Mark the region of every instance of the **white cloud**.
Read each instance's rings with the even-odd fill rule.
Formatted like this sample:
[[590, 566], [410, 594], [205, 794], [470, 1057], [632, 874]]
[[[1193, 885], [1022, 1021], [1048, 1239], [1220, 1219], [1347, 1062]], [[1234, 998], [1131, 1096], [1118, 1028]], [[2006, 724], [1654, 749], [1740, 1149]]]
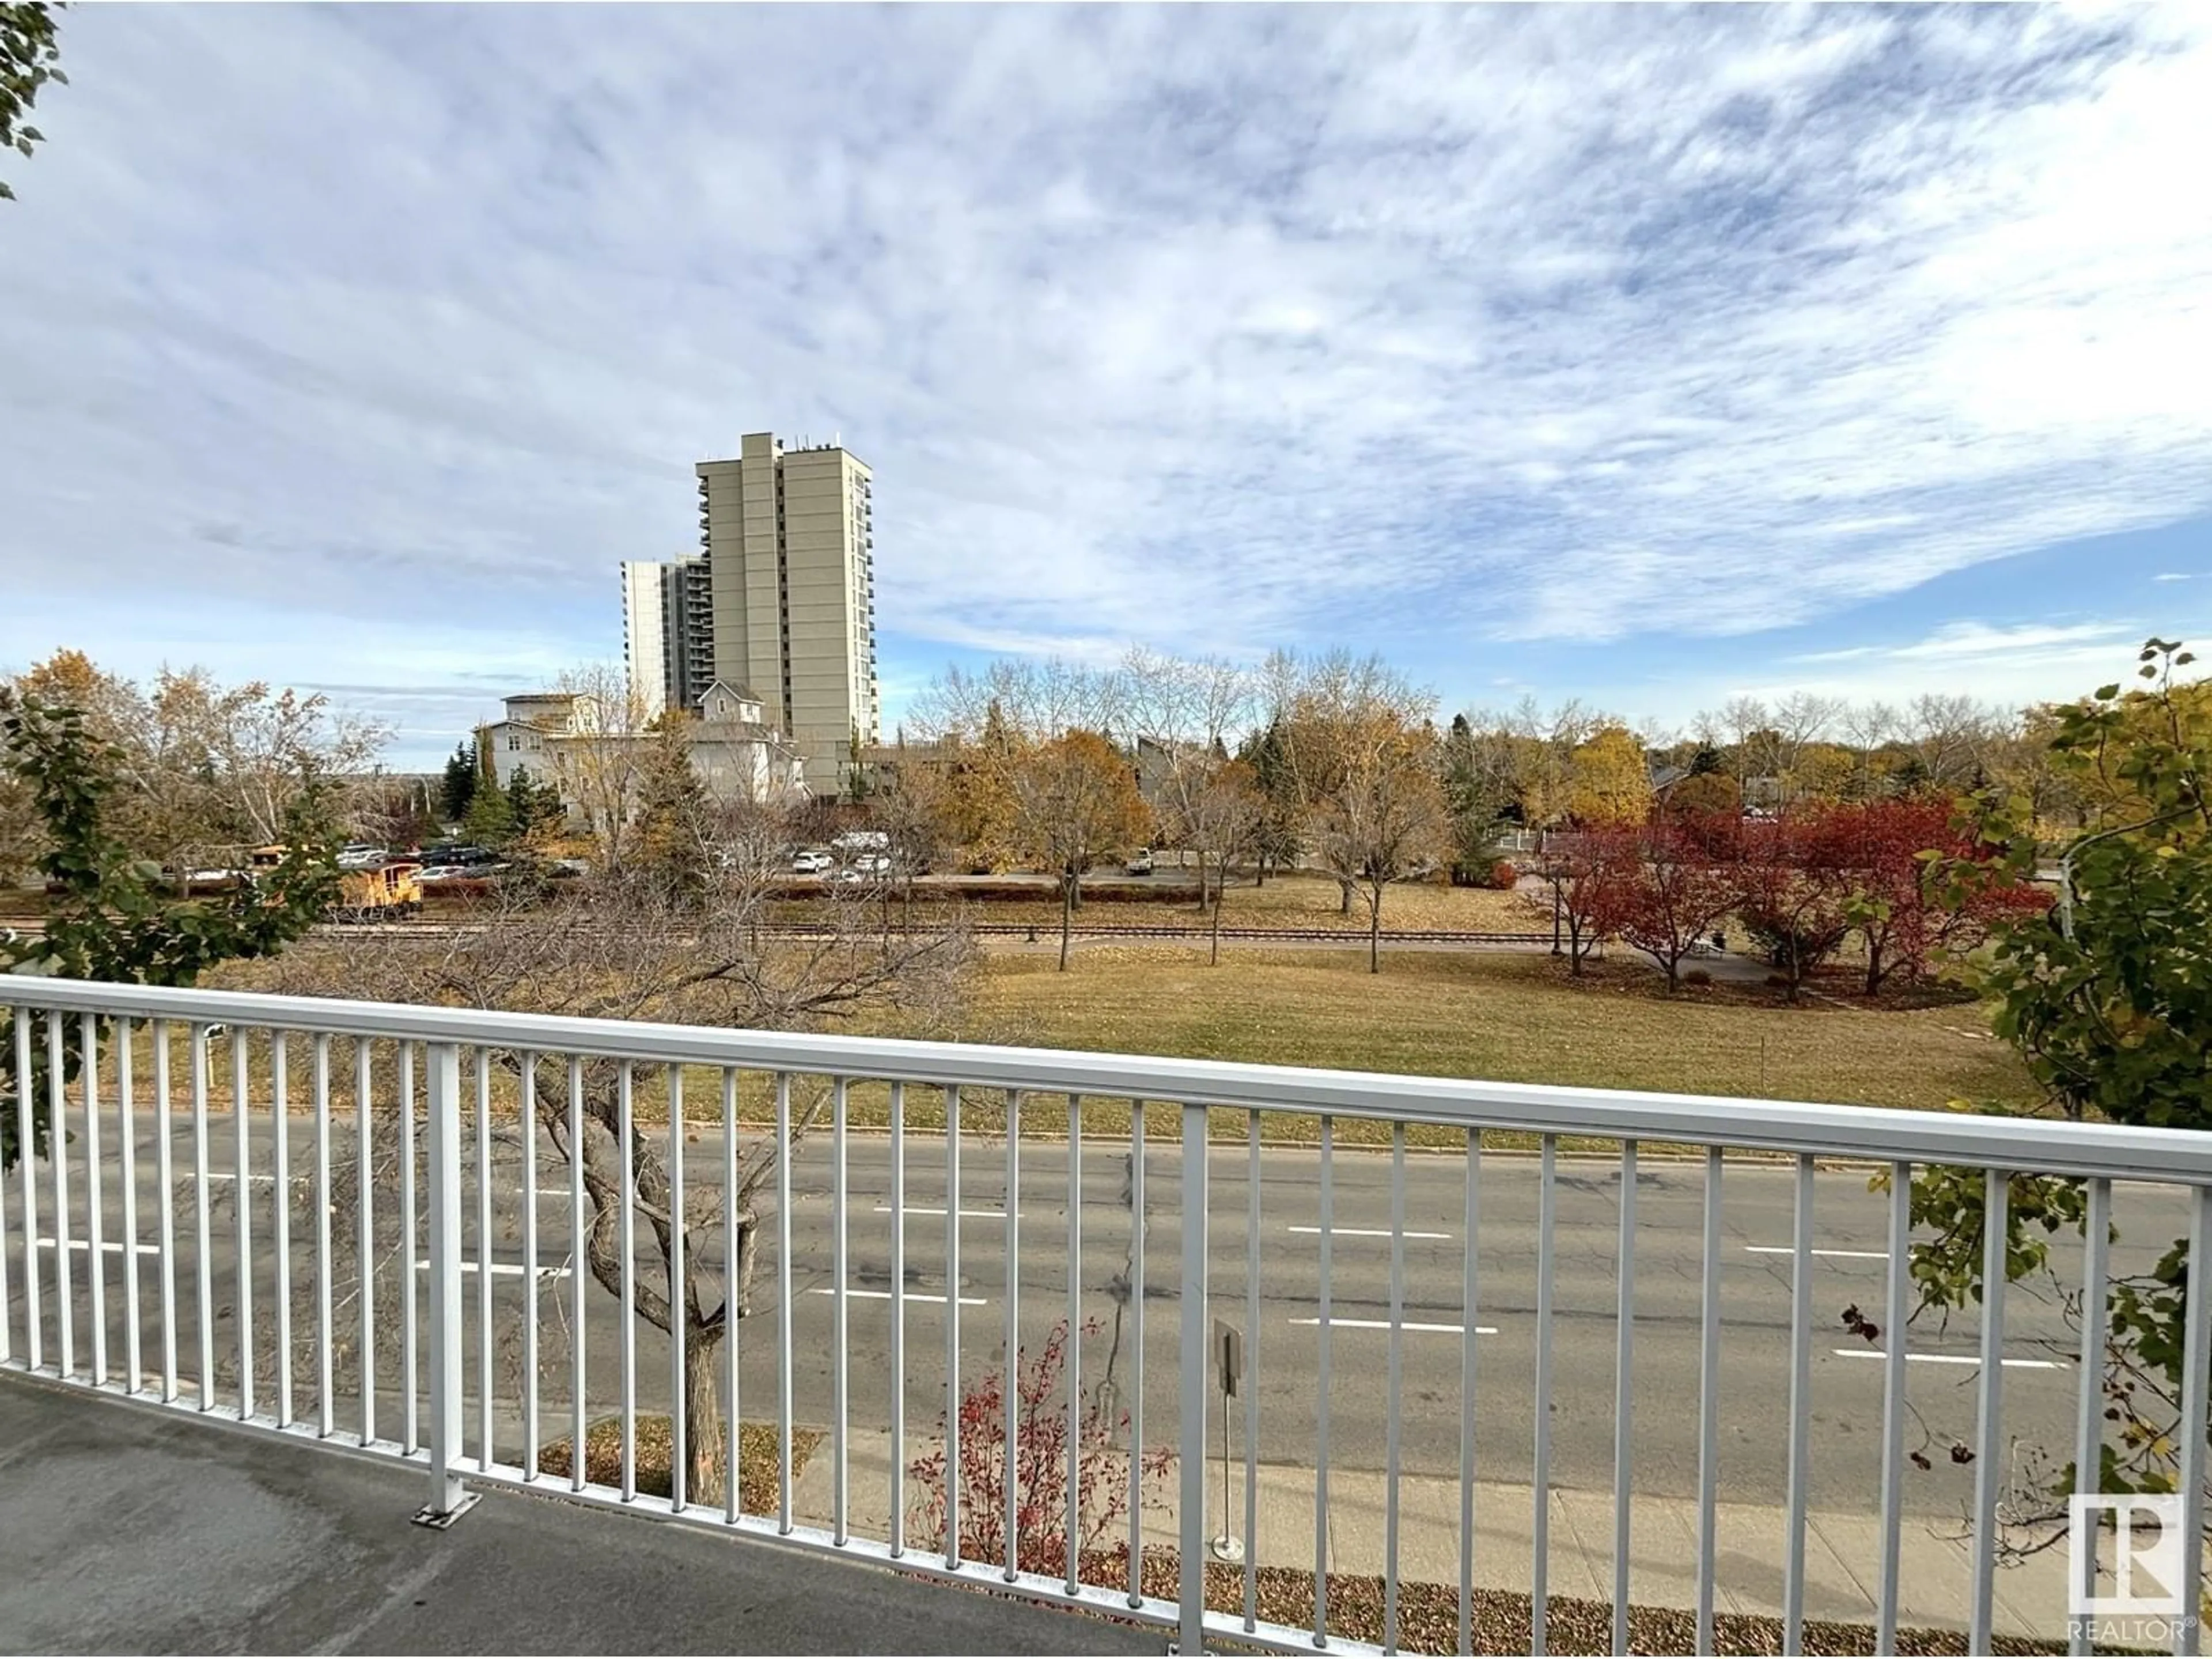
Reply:
[[[1246, 648], [1395, 630], [1429, 640], [1743, 634], [1797, 621], [2026, 547], [2173, 520], [2212, 505], [2212, 314], [2198, 296], [2212, 254], [2212, 42], [2190, 12], [1481, 9], [703, 11], [85, 9], [63, 23], [72, 83], [42, 100], [39, 155], [13, 164], [0, 307], [8, 584], [35, 599], [0, 619], [0, 655], [29, 656], [66, 637], [104, 651], [308, 659], [332, 684], [460, 685], [618, 649], [614, 564], [694, 541], [690, 464], [758, 428], [842, 436], [878, 470], [879, 617], [904, 637], [989, 649]], [[1928, 664], [2089, 647], [2089, 641], [1929, 642]]]

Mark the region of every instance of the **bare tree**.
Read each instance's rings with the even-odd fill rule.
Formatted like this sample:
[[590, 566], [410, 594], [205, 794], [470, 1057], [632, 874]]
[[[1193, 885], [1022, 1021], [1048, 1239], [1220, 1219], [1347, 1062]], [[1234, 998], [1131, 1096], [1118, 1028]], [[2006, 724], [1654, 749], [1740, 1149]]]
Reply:
[[1249, 847], [1267, 807], [1251, 767], [1241, 761], [1217, 757], [1191, 793], [1182, 818], [1184, 837], [1200, 857], [1200, 902], [1205, 903], [1207, 866], [1210, 860], [1216, 872], [1211, 913], [1209, 963], [1218, 966], [1223, 884], [1229, 866]]
[[[579, 1016], [767, 1030], [815, 1030], [871, 1009], [895, 1007], [926, 1024], [957, 1008], [972, 955], [964, 934], [952, 928], [889, 939], [868, 927], [858, 905], [833, 906], [833, 925], [804, 939], [763, 941], [763, 913], [772, 894], [764, 858], [710, 889], [700, 904], [670, 904], [646, 884], [599, 880], [566, 905], [531, 907], [500, 901], [473, 917], [474, 927], [434, 939], [402, 932], [334, 951], [302, 948], [277, 959], [269, 972], [276, 990]], [[722, 1492], [730, 1462], [715, 1390], [714, 1357], [737, 1320], [746, 1316], [766, 1192], [778, 1163], [814, 1124], [827, 1093], [795, 1089], [789, 1145], [766, 1137], [739, 1149], [733, 1236], [706, 1249], [722, 1232], [722, 1194], [710, 1182], [688, 1185], [680, 1211], [673, 1202], [664, 1131], [638, 1121], [628, 1068], [611, 1060], [579, 1060], [581, 1136], [570, 1137], [570, 1079], [551, 1062], [531, 1068], [515, 1054], [494, 1055], [514, 1098], [562, 1162], [580, 1171], [590, 1208], [582, 1263], [610, 1292], [623, 1289], [619, 1224], [625, 1195], [651, 1249], [641, 1253], [631, 1288], [640, 1318], [667, 1333], [682, 1307], [687, 1385], [683, 1401], [689, 1492], [702, 1501]], [[709, 1275], [702, 1265], [718, 1256], [728, 1273]]]
[[1348, 885], [1356, 883], [1369, 908], [1370, 973], [1379, 972], [1380, 918], [1386, 887], [1442, 857], [1448, 836], [1449, 817], [1428, 733], [1407, 726], [1391, 711], [1377, 707], [1340, 735], [1340, 775], [1322, 799], [1316, 817], [1316, 841], [1329, 869]]

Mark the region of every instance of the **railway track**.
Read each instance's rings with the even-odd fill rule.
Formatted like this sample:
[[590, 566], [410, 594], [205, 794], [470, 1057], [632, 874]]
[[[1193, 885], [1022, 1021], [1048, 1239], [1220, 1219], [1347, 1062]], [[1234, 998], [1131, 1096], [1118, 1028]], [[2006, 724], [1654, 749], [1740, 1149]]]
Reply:
[[[487, 924], [421, 919], [392, 923], [321, 923], [310, 929], [312, 936], [329, 938], [459, 938], [483, 932]], [[1432, 929], [1382, 931], [1382, 944], [1550, 945], [1549, 933]], [[1366, 943], [1367, 934], [1354, 929], [1263, 927], [1224, 926], [1218, 935], [1224, 942], [1286, 942], [1358, 946]], [[1156, 924], [1106, 924], [1077, 926], [1073, 936], [1087, 940], [1106, 939], [1207, 941], [1215, 935], [1206, 927]], [[967, 931], [976, 938], [1050, 940], [1058, 930], [1048, 924], [981, 922], [969, 924]], [[819, 938], [840, 932], [834, 924], [795, 922], [760, 929], [763, 937], [775, 939]], [[45, 931], [43, 922], [27, 921], [0, 924], [1, 928], [33, 936]], [[890, 931], [901, 933], [908, 930], [895, 921]]]

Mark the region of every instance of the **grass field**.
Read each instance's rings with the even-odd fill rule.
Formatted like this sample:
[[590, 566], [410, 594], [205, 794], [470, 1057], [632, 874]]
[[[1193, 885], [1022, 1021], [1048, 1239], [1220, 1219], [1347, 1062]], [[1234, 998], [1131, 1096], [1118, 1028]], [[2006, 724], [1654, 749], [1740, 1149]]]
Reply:
[[1747, 1006], [1687, 992], [1674, 1000], [1648, 994], [1649, 971], [1624, 963], [1578, 987], [1547, 957], [1504, 953], [1398, 953], [1378, 976], [1357, 971], [1344, 952], [1241, 953], [1209, 969], [1187, 950], [1127, 946], [1088, 951], [1064, 975], [1046, 957], [1000, 955], [985, 959], [968, 1036], [977, 1041], [1433, 1075], [1923, 1108], [1963, 1097], [2026, 1104], [2034, 1097], [2026, 1073], [1972, 1003], [1908, 1012]]
[[[1370, 975], [1358, 949], [1227, 950], [1215, 969], [1188, 945], [1097, 946], [1059, 974], [1049, 953], [986, 952], [976, 971], [968, 1006], [951, 1028], [912, 1029], [881, 1010], [844, 1029], [859, 1035], [946, 1037], [979, 1042], [1486, 1079], [1936, 1109], [1960, 1099], [2026, 1107], [2036, 1097], [2023, 1067], [1972, 1002], [1915, 1009], [1862, 1009], [1816, 1000], [1790, 1008], [1745, 988], [1722, 986], [1659, 996], [1650, 969], [1626, 961], [1595, 964], [1588, 981], [1574, 982], [1548, 955], [1400, 951]], [[635, 1100], [641, 1121], [666, 1121], [662, 1067], [641, 1066]], [[850, 1089], [850, 1121], [861, 1126], [887, 1121], [885, 1085], [856, 1081]], [[1097, 1097], [1085, 1105], [1086, 1133], [1127, 1133], [1128, 1102]], [[994, 1094], [970, 1091], [963, 1124], [981, 1133], [1003, 1130], [1005, 1109]], [[1024, 1104], [1025, 1130], [1064, 1133], [1065, 1101], [1040, 1094]], [[772, 1118], [769, 1079], [750, 1071], [740, 1079], [740, 1112], [751, 1122]], [[908, 1123], [921, 1132], [943, 1125], [943, 1103], [934, 1088], [908, 1091]], [[720, 1079], [702, 1067], [684, 1079], [693, 1114], [712, 1114]], [[1286, 1140], [1311, 1139], [1313, 1121], [1282, 1113], [1267, 1116], [1262, 1133]], [[260, 964], [232, 964], [212, 978], [245, 989], [264, 976]], [[1345, 1121], [1339, 1133], [1347, 1142], [1388, 1139], [1386, 1126]], [[333, 1070], [342, 1098], [351, 1095], [351, 1045], [338, 1044]], [[210, 1065], [210, 1098], [228, 1099], [228, 1054]], [[374, 1062], [379, 1097], [388, 1095], [397, 1067], [387, 1051]], [[515, 1084], [503, 1073], [493, 1083], [495, 1110], [511, 1111]], [[1148, 1112], [1147, 1127], [1174, 1133], [1176, 1113], [1164, 1103]], [[799, 1079], [793, 1090], [801, 1108], [821, 1093], [821, 1079]], [[295, 1059], [292, 1100], [305, 1103], [306, 1055]], [[258, 1042], [248, 1064], [257, 1079], [266, 1074], [267, 1055]], [[180, 1084], [189, 1072], [180, 1041], [171, 1066]], [[1216, 1132], [1241, 1138], [1244, 1127], [1223, 1115]]]
[[[1547, 931], [1548, 921], [1507, 892], [1420, 883], [1394, 884], [1386, 893], [1382, 918], [1384, 932], [1449, 930], [1528, 933]], [[1340, 890], [1333, 881], [1309, 876], [1273, 878], [1262, 887], [1246, 883], [1226, 889], [1222, 908], [1223, 927], [1327, 929], [1364, 936], [1369, 925], [1364, 900], [1356, 895], [1351, 915], [1341, 913]], [[916, 892], [916, 918], [942, 919], [963, 908], [969, 920], [994, 923], [1033, 923], [1056, 932], [1061, 917], [1058, 900], [1042, 896], [1033, 901], [1000, 899], [957, 906], [942, 890], [921, 887]], [[1078, 909], [1076, 928], [1151, 926], [1205, 927], [1210, 920], [1191, 902], [1098, 901]], [[777, 907], [779, 920], [803, 921], [818, 912], [818, 901], [789, 901]]]

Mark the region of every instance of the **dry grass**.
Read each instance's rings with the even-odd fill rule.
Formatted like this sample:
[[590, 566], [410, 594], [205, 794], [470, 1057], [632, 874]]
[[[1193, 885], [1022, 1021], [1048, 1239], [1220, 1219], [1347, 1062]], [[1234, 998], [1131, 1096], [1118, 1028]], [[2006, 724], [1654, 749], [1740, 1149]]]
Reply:
[[[1549, 921], [1517, 902], [1513, 893], [1425, 883], [1394, 884], [1386, 893], [1382, 918], [1384, 931], [1537, 932], [1548, 930]], [[1356, 894], [1350, 915], [1341, 912], [1340, 890], [1333, 881], [1310, 876], [1271, 878], [1263, 887], [1245, 881], [1225, 890], [1222, 913], [1223, 927], [1326, 929], [1364, 936], [1369, 924], [1363, 898]], [[1059, 901], [1042, 893], [1034, 900], [999, 899], [960, 902], [942, 889], [917, 888], [915, 921], [943, 921], [963, 911], [970, 920], [999, 924], [1035, 923], [1041, 931], [1059, 929]], [[1077, 911], [1076, 927], [1206, 926], [1208, 918], [1191, 902], [1121, 902], [1101, 899]], [[793, 901], [777, 906], [778, 919], [801, 922], [819, 911], [817, 901]], [[903, 903], [893, 901], [893, 917], [903, 915]]]
[[[749, 1423], [741, 1425], [738, 1438], [739, 1494], [742, 1512], [756, 1516], [775, 1515], [781, 1502], [778, 1441], [775, 1430], [764, 1424]], [[636, 1491], [665, 1498], [672, 1494], [672, 1426], [665, 1414], [640, 1414], [636, 1419]], [[622, 1480], [622, 1442], [619, 1419], [605, 1419], [589, 1426], [586, 1437], [586, 1477], [592, 1484], [619, 1488]], [[571, 1473], [572, 1440], [563, 1437], [540, 1448], [539, 1468], [546, 1474], [564, 1478]], [[793, 1476], [795, 1482], [823, 1435], [819, 1430], [793, 1428]]]
[[1211, 969], [1181, 950], [1131, 947], [1087, 951], [1063, 975], [1045, 957], [1000, 954], [985, 961], [969, 1038], [1054, 1047], [1429, 1075], [1931, 1109], [1960, 1097], [2028, 1104], [2034, 1097], [2026, 1073], [1973, 1004], [1909, 1012], [1864, 1011], [1816, 1003], [1794, 1008], [1687, 993], [1675, 999], [1650, 994], [1651, 975], [1634, 968], [1577, 985], [1548, 957], [1499, 952], [1399, 952], [1370, 976], [1339, 952], [1242, 952]]

